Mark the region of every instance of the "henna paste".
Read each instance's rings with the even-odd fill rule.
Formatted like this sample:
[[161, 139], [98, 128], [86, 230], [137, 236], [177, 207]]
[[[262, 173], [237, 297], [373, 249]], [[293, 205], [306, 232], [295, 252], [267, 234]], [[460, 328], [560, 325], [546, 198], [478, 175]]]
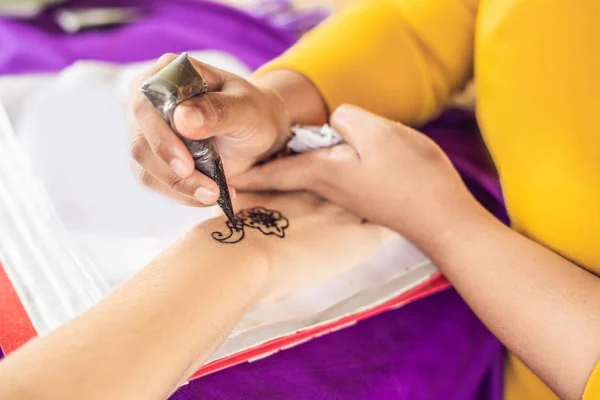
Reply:
[[289, 227], [289, 221], [279, 211], [267, 209], [263, 207], [254, 207], [254, 208], [242, 210], [236, 214], [236, 226], [230, 221], [225, 222], [229, 232], [224, 232], [216, 231], [212, 233], [212, 237], [216, 240], [222, 243], [232, 244], [240, 242], [244, 238], [245, 234], [244, 230], [246, 227], [258, 230], [265, 235], [273, 235], [281, 238], [285, 238], [285, 229]]

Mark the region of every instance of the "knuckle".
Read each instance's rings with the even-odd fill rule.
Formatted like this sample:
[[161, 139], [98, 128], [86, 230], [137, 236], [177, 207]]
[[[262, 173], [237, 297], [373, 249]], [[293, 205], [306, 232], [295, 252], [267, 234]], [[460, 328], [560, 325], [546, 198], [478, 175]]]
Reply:
[[139, 131], [133, 134], [130, 149], [130, 155], [137, 163], [142, 164], [146, 160], [148, 153], [149, 146], [145, 138], [142, 133]]
[[356, 151], [350, 145], [344, 144], [342, 145], [335, 146], [331, 148], [329, 156], [329, 160], [334, 162], [337, 164], [349, 162], [354, 161], [358, 159], [358, 155]]
[[156, 66], [164, 66], [168, 64], [174, 60], [178, 57], [178, 55], [174, 53], [166, 53], [159, 57], [159, 58], [156, 63]]
[[151, 146], [153, 150], [153, 151], [157, 156], [165, 161], [169, 161], [168, 159], [170, 155], [170, 152], [171, 146], [169, 146], [167, 142], [164, 138], [160, 137], [156, 137], [152, 142]]
[[[261, 102], [263, 100], [258, 96], [251, 92], [243, 91], [232, 97], [232, 103], [245, 109], [246, 113], [245, 115], [255, 116], [259, 116], [264, 113], [265, 108]], [[276, 112], [277, 108], [269, 110], [271, 112]]]
[[215, 95], [206, 96], [206, 101], [201, 103], [202, 105], [203, 116], [205, 117], [206, 121], [209, 126], [214, 126], [218, 124], [223, 121], [226, 117], [228, 112], [227, 103], [217, 94], [213, 94]]
[[134, 116], [139, 116], [144, 110], [147, 105], [147, 101], [148, 101], [142, 94], [138, 92], [139, 93], [135, 96], [131, 105], [131, 110]]
[[147, 187], [153, 187], [155, 180], [155, 179], [150, 173], [145, 170], [141, 168], [137, 168], [137, 170], [136, 175], [139, 182], [143, 185]]
[[132, 162], [131, 164], [136, 180], [143, 185], [149, 187], [153, 186], [155, 179], [146, 169], [136, 162]]
[[184, 179], [180, 177], [175, 174], [171, 174], [166, 180], [165, 184], [172, 189], [177, 191], [181, 191], [180, 189], [182, 188], [184, 181]]
[[407, 128], [402, 125], [401, 124], [389, 121], [382, 121], [373, 127], [372, 135], [369, 135], [367, 145], [370, 151], [388, 148], [402, 139], [405, 135]]

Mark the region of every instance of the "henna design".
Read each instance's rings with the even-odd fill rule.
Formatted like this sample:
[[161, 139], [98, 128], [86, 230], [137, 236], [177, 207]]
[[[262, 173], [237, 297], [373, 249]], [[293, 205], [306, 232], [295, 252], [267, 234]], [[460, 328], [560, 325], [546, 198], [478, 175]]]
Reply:
[[217, 231], [213, 232], [212, 234], [212, 238], [222, 243], [232, 244], [240, 242], [244, 238], [245, 234], [243, 227], [234, 227], [231, 221], [227, 221], [226, 225], [229, 230], [228, 235], [225, 233]]
[[285, 229], [289, 227], [289, 222], [287, 218], [282, 215], [279, 211], [267, 209], [263, 207], [254, 207], [254, 208], [242, 210], [236, 214], [236, 227], [229, 220], [225, 223], [230, 232], [225, 233], [218, 231], [212, 232], [212, 237], [216, 240], [222, 243], [232, 244], [240, 242], [245, 236], [244, 227], [247, 227], [258, 230], [265, 235], [273, 235], [281, 238], [285, 238]]

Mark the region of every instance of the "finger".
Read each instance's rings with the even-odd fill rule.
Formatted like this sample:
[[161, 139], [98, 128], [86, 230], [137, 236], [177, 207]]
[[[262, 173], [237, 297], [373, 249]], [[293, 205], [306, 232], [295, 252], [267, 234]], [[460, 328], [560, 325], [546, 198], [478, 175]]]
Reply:
[[254, 191], [286, 191], [309, 190], [328, 198], [326, 191], [336, 186], [336, 181], [340, 179], [342, 174], [351, 173], [359, 158], [356, 152], [347, 144], [312, 151], [298, 155], [278, 159], [253, 168], [242, 175], [231, 179], [231, 185], [239, 190]]
[[340, 135], [345, 141], [357, 151], [359, 155], [367, 149], [374, 142], [373, 138], [383, 131], [387, 131], [394, 123], [386, 119], [376, 115], [356, 106], [348, 105], [342, 105], [335, 110], [330, 119], [330, 124]]
[[218, 195], [211, 195], [210, 198], [206, 198], [198, 196], [190, 196], [182, 192], [173, 186], [164, 183], [155, 177], [146, 170], [139, 166], [140, 169], [136, 172], [139, 181], [145, 186], [157, 192], [167, 196], [185, 204], [197, 206], [211, 206], [215, 204], [218, 197]]
[[155, 178], [150, 174], [142, 168], [138, 166], [137, 168], [141, 168], [136, 172], [136, 176], [141, 183], [152, 190], [172, 199], [182, 204], [192, 206], [201, 207], [207, 205], [200, 202], [194, 198], [187, 196], [177, 192], [161, 182]]
[[[146, 171], [142, 170], [138, 175], [140, 181], [147, 187], [182, 204], [190, 206], [199, 207], [213, 206], [215, 203], [208, 204], [191, 197], [184, 195], [174, 190], [156, 179]], [[231, 200], [235, 199], [238, 193], [231, 186], [229, 189]]]
[[191, 175], [186, 178], [182, 178], [176, 174], [159, 158], [152, 152], [143, 135], [137, 135], [132, 144], [132, 157], [136, 163], [141, 168], [137, 170], [139, 179], [146, 185], [156, 189], [152, 184], [157, 181], [174, 191], [197, 200], [206, 205], [211, 205], [215, 203], [219, 195], [219, 189], [217, 184], [211, 179], [198, 171], [194, 170]]
[[251, 121], [256, 118], [258, 111], [254, 104], [247, 96], [242, 96], [240, 93], [214, 92], [192, 98], [176, 107], [174, 115], [174, 123], [180, 133], [187, 138], [196, 140], [203, 139], [224, 134], [230, 134], [237, 131], [240, 124], [247, 124]]
[[169, 125], [159, 114], [143, 94], [139, 93], [132, 107], [134, 118], [132, 125], [132, 155], [139, 164], [144, 164], [144, 159], [152, 156], [146, 152], [146, 147], [140, 145], [145, 141], [148, 145], [152, 152], [171, 168], [171, 170], [181, 178], [187, 178], [194, 172], [194, 161], [189, 151], [182, 141], [178, 138]]
[[231, 179], [230, 184], [238, 190], [247, 191], [286, 191], [307, 190], [315, 186], [317, 175], [317, 169], [316, 160], [320, 157], [316, 154], [324, 150], [318, 150], [316, 151], [278, 159], [262, 165], [253, 168], [241, 175]]

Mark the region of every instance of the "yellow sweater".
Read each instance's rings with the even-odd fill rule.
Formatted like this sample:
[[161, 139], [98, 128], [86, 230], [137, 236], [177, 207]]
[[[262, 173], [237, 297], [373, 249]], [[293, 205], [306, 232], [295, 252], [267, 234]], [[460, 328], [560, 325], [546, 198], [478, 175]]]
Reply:
[[[474, 74], [477, 92], [477, 115], [484, 137], [497, 165], [509, 212], [515, 229], [543, 244], [596, 274], [600, 274], [600, 97], [600, 0], [358, 0], [306, 36], [288, 52], [265, 67], [263, 71], [284, 68], [296, 70], [310, 78], [320, 90], [332, 110], [342, 103], [356, 104], [384, 116], [410, 124], [425, 122], [440, 110], [453, 92], [460, 89]], [[506, 366], [506, 399], [540, 399], [555, 398], [548, 388], [514, 357], [509, 355]], [[589, 379], [584, 399], [600, 398], [600, 365]]]

